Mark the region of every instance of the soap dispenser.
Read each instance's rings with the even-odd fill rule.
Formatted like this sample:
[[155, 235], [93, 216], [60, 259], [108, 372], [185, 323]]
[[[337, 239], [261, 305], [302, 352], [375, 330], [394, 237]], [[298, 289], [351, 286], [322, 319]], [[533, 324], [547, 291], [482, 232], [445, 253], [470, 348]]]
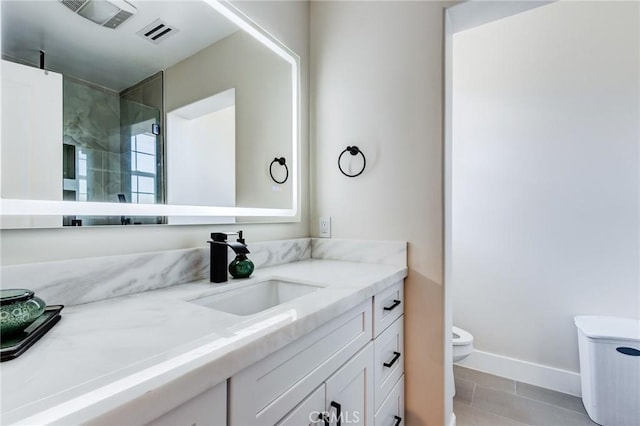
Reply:
[[[254, 270], [254, 265], [252, 261], [248, 259], [245, 253], [238, 253], [235, 258], [229, 265], [229, 271], [231, 275], [235, 278], [247, 278], [251, 275]], [[238, 237], [237, 242], [246, 246], [245, 240], [243, 237], [243, 231], [238, 231]]]

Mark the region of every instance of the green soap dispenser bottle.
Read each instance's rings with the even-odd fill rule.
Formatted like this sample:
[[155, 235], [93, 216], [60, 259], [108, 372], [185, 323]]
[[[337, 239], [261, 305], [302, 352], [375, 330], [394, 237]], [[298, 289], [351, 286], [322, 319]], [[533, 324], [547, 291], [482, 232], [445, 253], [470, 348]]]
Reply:
[[[247, 258], [246, 254], [242, 253], [236, 255], [235, 259], [229, 264], [229, 271], [231, 275], [235, 278], [247, 278], [253, 273], [254, 269], [254, 265], [252, 261]], [[246, 246], [245, 240], [243, 237], [243, 230], [238, 232], [239, 238], [238, 236], [237, 242]]]

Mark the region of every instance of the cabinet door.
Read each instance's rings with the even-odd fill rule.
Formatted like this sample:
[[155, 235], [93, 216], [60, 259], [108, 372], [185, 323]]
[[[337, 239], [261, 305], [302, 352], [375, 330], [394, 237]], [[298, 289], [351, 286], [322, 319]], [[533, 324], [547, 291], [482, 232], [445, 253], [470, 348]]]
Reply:
[[[0, 194], [2, 198], [13, 199], [62, 200], [63, 190], [63, 143], [63, 98], [62, 75], [53, 72], [2, 60], [1, 65], [2, 88], [1, 109], [1, 141]], [[38, 227], [49, 227], [62, 226], [62, 218], [58, 216], [5, 216], [0, 219], [3, 228]]]
[[321, 424], [325, 403], [325, 385], [323, 384], [319, 387], [281, 420], [275, 426], [300, 426], [304, 425], [315, 426]]
[[374, 357], [373, 344], [371, 342], [326, 381], [327, 403], [326, 410], [328, 414], [328, 419], [331, 425], [372, 425], [374, 421], [374, 389], [373, 372], [374, 368], [373, 361]]

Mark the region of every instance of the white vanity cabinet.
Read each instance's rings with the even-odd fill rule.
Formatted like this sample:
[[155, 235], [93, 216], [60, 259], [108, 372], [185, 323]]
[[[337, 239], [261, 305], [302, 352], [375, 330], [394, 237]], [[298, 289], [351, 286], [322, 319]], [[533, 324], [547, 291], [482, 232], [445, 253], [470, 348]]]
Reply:
[[375, 420], [369, 424], [379, 426], [399, 426], [404, 424], [404, 335], [403, 329], [404, 319], [404, 297], [402, 281], [374, 296], [374, 380]]
[[403, 344], [402, 335], [403, 305], [402, 280], [354, 308], [238, 373], [229, 379], [228, 396], [228, 417], [230, 425], [373, 425], [378, 417], [386, 419], [392, 411], [401, 419], [404, 415], [397, 392], [403, 393]]
[[376, 426], [399, 426], [403, 424], [404, 418], [404, 374], [393, 388], [387, 397], [382, 403], [375, 415], [375, 420], [372, 424]]
[[[238, 373], [229, 380], [229, 419], [231, 425], [274, 425], [281, 421], [355, 354], [372, 339], [372, 305], [369, 299], [342, 315], [324, 324], [315, 330]], [[323, 411], [325, 406], [320, 406], [316, 410]]]
[[278, 422], [276, 426], [312, 426], [322, 423], [324, 411], [326, 390], [326, 386], [324, 383], [311, 393], [311, 395], [307, 396], [303, 401], [280, 421]]
[[340, 419], [342, 424], [367, 426], [373, 424], [373, 388], [371, 384], [373, 376], [373, 369], [372, 344], [368, 343], [359, 353], [352, 358], [280, 421], [277, 426], [325, 425], [334, 424]]
[[194, 426], [206, 426], [219, 425], [224, 426], [227, 422], [227, 382], [225, 381], [197, 396], [148, 423], [147, 426], [173, 426], [177, 425]]
[[186, 382], [169, 384], [155, 389], [138, 398], [131, 400], [119, 407], [89, 421], [76, 422], [66, 421], [65, 424], [90, 424], [98, 426], [128, 425], [165, 426], [227, 426], [227, 381], [225, 380], [181, 403], [176, 404], [188, 390], [185, 386]]
[[375, 361], [374, 359], [375, 395], [375, 404], [376, 410], [379, 409], [383, 401], [404, 373], [403, 322], [404, 317], [401, 316], [379, 336], [375, 339], [374, 343]]
[[349, 361], [326, 381], [326, 391], [327, 397], [325, 403], [326, 416], [329, 424], [342, 424], [367, 426], [373, 424], [374, 411], [373, 407], [374, 397], [373, 374], [373, 343], [369, 342], [366, 347]]
[[380, 292], [374, 296], [374, 337], [378, 336], [399, 318], [403, 315], [404, 301], [404, 295], [402, 281]]

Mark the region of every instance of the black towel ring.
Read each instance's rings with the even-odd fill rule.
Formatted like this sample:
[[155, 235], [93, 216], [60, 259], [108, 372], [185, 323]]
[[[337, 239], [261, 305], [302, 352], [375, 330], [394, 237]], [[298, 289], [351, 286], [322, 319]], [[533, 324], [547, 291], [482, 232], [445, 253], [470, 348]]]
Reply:
[[[283, 156], [279, 158], [274, 158], [274, 160], [270, 163], [269, 170], [270, 175], [273, 181], [277, 183], [278, 184], [284, 184], [287, 180], [289, 176], [289, 173], [288, 168], [286, 164], [286, 160]], [[272, 168], [275, 163], [277, 163], [285, 168], [286, 174], [285, 178], [281, 181], [278, 181], [274, 176], [272, 170]]]
[[[366, 167], [366, 158], [361, 150], [356, 146], [348, 146], [340, 155], [338, 159], [338, 164], [339, 168], [343, 175], [350, 177], [356, 177], [363, 173]], [[358, 154], [362, 155], [363, 160], [363, 164], [362, 169], [358, 173], [354, 174], [347, 174], [342, 168], [340, 162], [342, 157], [347, 151], [353, 156]]]

